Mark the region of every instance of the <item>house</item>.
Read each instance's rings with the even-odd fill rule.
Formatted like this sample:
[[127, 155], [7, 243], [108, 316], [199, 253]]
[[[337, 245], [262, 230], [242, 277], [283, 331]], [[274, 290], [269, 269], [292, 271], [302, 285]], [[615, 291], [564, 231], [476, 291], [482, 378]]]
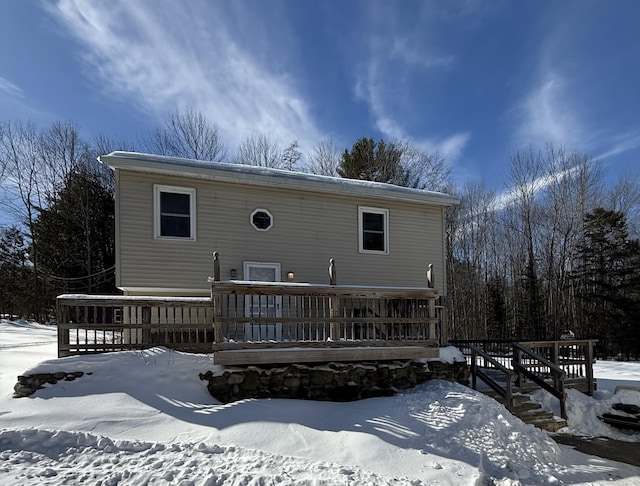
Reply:
[[98, 158], [116, 173], [116, 284], [126, 295], [207, 296], [211, 292], [207, 279], [212, 274], [211, 251], [220, 253], [223, 279], [328, 283], [327, 265], [333, 258], [338, 268], [340, 284], [397, 287], [425, 287], [425, 273], [430, 263], [436, 270], [435, 287], [446, 296], [444, 209], [458, 201], [449, 195], [389, 185], [250, 166], [190, 160], [135, 153], [115, 152]]
[[[345, 179], [266, 168], [115, 151], [98, 159], [114, 171], [116, 180], [116, 284], [124, 296], [61, 296], [58, 301], [62, 324], [61, 355], [95, 351], [117, 349], [134, 349], [162, 344], [185, 350], [214, 351], [216, 362], [226, 364], [437, 357], [437, 347], [443, 340], [441, 319], [436, 300], [446, 294], [444, 209], [458, 201], [449, 195], [371, 182]], [[96, 337], [97, 324], [113, 334]], [[94, 334], [84, 339], [78, 329]]]

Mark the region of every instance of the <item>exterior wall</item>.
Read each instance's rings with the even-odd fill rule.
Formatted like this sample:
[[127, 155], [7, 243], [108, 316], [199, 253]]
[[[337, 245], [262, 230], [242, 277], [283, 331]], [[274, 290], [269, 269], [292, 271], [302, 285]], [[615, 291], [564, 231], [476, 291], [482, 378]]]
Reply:
[[[229, 279], [232, 267], [237, 270], [237, 279], [243, 279], [243, 261], [280, 263], [284, 282], [288, 272], [295, 272], [295, 282], [328, 283], [328, 265], [331, 258], [335, 259], [339, 285], [426, 287], [426, 269], [433, 262], [438, 292], [444, 293], [444, 277], [443, 212], [441, 206], [385, 200], [378, 198], [365, 198], [217, 182], [190, 177], [165, 176], [117, 169], [118, 184], [117, 201], [118, 286], [129, 289], [129, 294], [208, 295], [210, 289], [206, 279], [213, 274], [212, 251], [219, 251], [222, 279]], [[196, 188], [196, 241], [155, 239], [153, 224], [153, 184]], [[389, 209], [389, 254], [362, 254], [358, 252], [358, 205]], [[256, 231], [250, 223], [250, 213], [257, 208], [267, 209], [273, 216], [273, 227], [265, 232]], [[162, 292], [150, 289], [167, 289]]]

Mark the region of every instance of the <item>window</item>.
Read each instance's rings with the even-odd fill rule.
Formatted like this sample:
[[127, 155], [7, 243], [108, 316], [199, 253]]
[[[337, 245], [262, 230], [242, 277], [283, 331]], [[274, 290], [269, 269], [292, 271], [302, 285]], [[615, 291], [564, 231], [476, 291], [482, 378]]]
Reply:
[[388, 254], [389, 251], [388, 246], [389, 236], [388, 225], [388, 210], [384, 209], [367, 207], [358, 207], [359, 233], [359, 253], [377, 253]]
[[195, 218], [195, 189], [190, 188], [156, 185], [154, 187], [154, 228], [156, 238], [181, 239], [195, 240], [196, 231]]
[[256, 209], [251, 213], [250, 220], [252, 225], [256, 230], [261, 231], [268, 231], [272, 227], [273, 223], [273, 218], [270, 212], [265, 209]]

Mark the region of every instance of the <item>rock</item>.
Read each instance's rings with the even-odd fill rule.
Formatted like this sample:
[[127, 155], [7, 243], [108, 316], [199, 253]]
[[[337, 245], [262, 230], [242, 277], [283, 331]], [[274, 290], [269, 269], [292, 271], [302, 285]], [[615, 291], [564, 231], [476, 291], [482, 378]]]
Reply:
[[210, 370], [199, 375], [200, 379], [208, 381], [208, 389], [212, 396], [224, 403], [249, 398], [290, 398], [320, 400], [349, 401], [372, 397], [391, 396], [401, 389], [407, 389], [432, 378], [436, 378], [457, 381], [468, 379], [469, 371], [465, 363], [450, 364], [437, 362], [426, 363], [406, 361], [394, 361], [395, 362], [331, 363], [314, 366], [296, 365], [262, 368], [255, 366], [231, 368], [216, 376]]

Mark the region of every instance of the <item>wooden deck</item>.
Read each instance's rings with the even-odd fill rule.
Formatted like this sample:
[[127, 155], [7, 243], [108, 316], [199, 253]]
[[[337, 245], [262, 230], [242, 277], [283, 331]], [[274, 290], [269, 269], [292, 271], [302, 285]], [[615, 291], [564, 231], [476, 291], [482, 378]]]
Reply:
[[155, 346], [165, 346], [178, 351], [212, 353], [216, 364], [237, 365], [290, 363], [318, 363], [336, 361], [367, 361], [428, 358], [437, 358], [443, 324], [436, 303], [438, 292], [429, 286], [414, 288], [327, 285], [296, 283], [240, 281], [220, 281], [215, 278], [210, 279], [211, 298], [177, 298], [114, 296], [62, 295], [57, 298], [58, 318], [58, 356], [114, 351], [143, 349]]

